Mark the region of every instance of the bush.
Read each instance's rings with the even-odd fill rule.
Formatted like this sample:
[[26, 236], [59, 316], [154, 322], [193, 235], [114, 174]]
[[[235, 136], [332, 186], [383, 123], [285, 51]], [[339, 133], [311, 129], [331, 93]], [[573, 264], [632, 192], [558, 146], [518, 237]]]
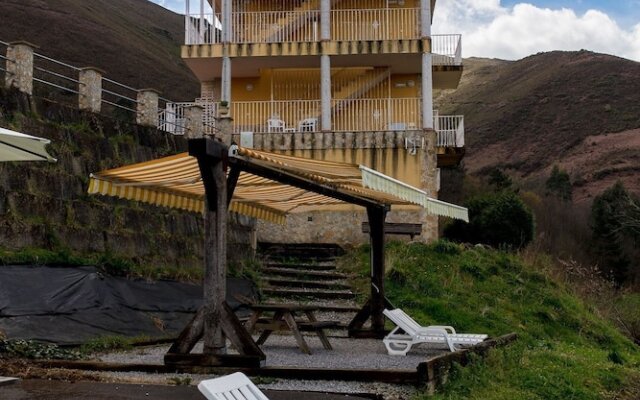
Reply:
[[497, 194], [489, 194], [473, 198], [465, 203], [469, 211], [470, 222], [455, 221], [444, 230], [444, 236], [454, 241], [486, 244], [497, 247], [504, 247], [516, 249], [524, 247], [532, 240], [534, 233], [534, 221], [532, 212], [514, 192], [505, 191]]
[[572, 186], [569, 174], [566, 171], [560, 170], [558, 166], [554, 166], [550, 176], [546, 182], [546, 194], [555, 196], [564, 201], [572, 201]]

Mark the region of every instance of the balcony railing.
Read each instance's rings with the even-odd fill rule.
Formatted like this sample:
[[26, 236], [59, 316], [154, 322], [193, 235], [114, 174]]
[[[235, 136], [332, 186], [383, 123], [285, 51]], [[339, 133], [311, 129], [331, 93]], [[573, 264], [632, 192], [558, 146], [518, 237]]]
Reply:
[[333, 10], [331, 13], [331, 39], [339, 41], [374, 40], [420, 39], [420, 10], [417, 8], [395, 8], [393, 9], [349, 9]]
[[[381, 98], [372, 99], [334, 100], [331, 105], [332, 131], [339, 132], [411, 131], [420, 130], [422, 125], [421, 110], [421, 100], [417, 98]], [[276, 133], [295, 133], [320, 131], [321, 100], [294, 100], [292, 101], [240, 101], [231, 103], [230, 113], [233, 119], [233, 132]], [[184, 134], [186, 124], [184, 108], [196, 104], [203, 107], [203, 121], [206, 133], [213, 134], [215, 127], [215, 116], [219, 103], [200, 98], [196, 103], [168, 103], [166, 109], [161, 111], [159, 125], [162, 130], [178, 135]], [[464, 147], [464, 116], [439, 116], [436, 110], [434, 114], [434, 128], [438, 134], [437, 143], [438, 147]]]
[[449, 35], [431, 35], [431, 53], [433, 54], [432, 59], [433, 65], [441, 65], [458, 66], [462, 65], [462, 57], [461, 34], [451, 34]]

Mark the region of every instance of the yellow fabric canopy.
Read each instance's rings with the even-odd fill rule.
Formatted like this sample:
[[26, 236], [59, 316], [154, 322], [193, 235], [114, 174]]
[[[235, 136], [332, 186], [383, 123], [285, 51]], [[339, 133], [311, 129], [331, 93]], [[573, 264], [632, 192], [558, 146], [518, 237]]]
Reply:
[[[230, 165], [235, 160], [247, 162], [268, 170], [284, 173], [331, 189], [335, 191], [382, 204], [395, 205], [420, 205], [430, 213], [468, 221], [468, 213], [465, 208], [430, 198], [422, 191], [363, 166], [295, 157], [242, 148], [234, 145], [229, 150]], [[185, 153], [92, 174], [88, 190], [89, 194], [99, 194], [134, 200], [156, 205], [197, 212], [204, 211], [204, 190], [197, 159]], [[277, 223], [284, 223], [287, 214], [329, 208], [346, 203], [341, 200], [244, 172], [240, 173], [230, 206], [230, 211]]]

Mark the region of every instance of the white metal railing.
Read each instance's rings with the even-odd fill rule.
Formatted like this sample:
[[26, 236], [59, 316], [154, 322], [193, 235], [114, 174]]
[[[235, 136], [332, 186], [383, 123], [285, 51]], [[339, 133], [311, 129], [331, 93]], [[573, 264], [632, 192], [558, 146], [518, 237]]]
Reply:
[[431, 49], [433, 65], [450, 65], [457, 66], [462, 65], [462, 55], [461, 34], [451, 34], [449, 35], [431, 35]]
[[420, 10], [417, 8], [383, 8], [381, 9], [346, 9], [332, 10], [331, 15], [331, 39], [340, 41], [369, 40], [414, 39], [420, 38]]
[[320, 19], [319, 10], [309, 10], [305, 11], [285, 11], [263, 12], [238, 12], [232, 14], [232, 42], [237, 43], [266, 43], [289, 42], [314, 42], [319, 40], [320, 28]]
[[434, 128], [437, 133], [437, 147], [465, 147], [464, 134], [465, 133], [464, 126], [464, 117], [460, 115], [448, 116], [444, 116], [436, 115], [434, 119]]
[[[231, 42], [238, 43], [316, 42], [320, 40], [320, 10], [296, 10], [292, 11], [234, 12], [231, 15]], [[342, 41], [367, 40], [420, 39], [420, 10], [416, 8], [382, 8], [380, 9], [335, 9], [331, 11], [331, 39]], [[190, 45], [221, 43], [222, 35], [221, 14], [214, 11], [207, 3], [199, 12], [188, 11], [185, 15], [185, 44]]]
[[202, 14], [189, 14], [185, 15], [185, 44], [190, 45], [219, 43], [221, 40], [221, 31], [215, 22], [219, 21], [219, 14], [207, 13]]
[[217, 112], [218, 102], [213, 102], [206, 99], [196, 99], [196, 102], [183, 102], [177, 103], [171, 102], [167, 102], [164, 109], [159, 110], [158, 117], [158, 129], [176, 135], [184, 135], [187, 129], [187, 122], [186, 109], [194, 105], [198, 105], [203, 107], [203, 118], [204, 132], [207, 134], [213, 134], [215, 129], [215, 119]]
[[417, 98], [381, 98], [377, 99], [366, 99], [332, 100], [332, 126], [334, 131], [345, 131], [349, 132], [368, 131], [411, 130], [415, 130], [421, 128], [421, 100]]
[[321, 130], [319, 125], [321, 110], [321, 104], [320, 100], [296, 100], [292, 101], [240, 101], [231, 103], [231, 115], [234, 120], [233, 124], [235, 132], [249, 131], [254, 132], [290, 132], [313, 131]]
[[[333, 100], [331, 113], [332, 121], [332, 131], [342, 132], [405, 131], [420, 130], [422, 126], [421, 109], [421, 98], [379, 98], [370, 99]], [[276, 133], [320, 132], [321, 100], [293, 100], [291, 101], [240, 101], [231, 103], [230, 114], [233, 119], [233, 132]], [[184, 134], [187, 126], [185, 111], [187, 107], [197, 104], [203, 107], [203, 122], [206, 134], [213, 134], [215, 129], [215, 119], [219, 103], [208, 99], [198, 99], [194, 103], [167, 103], [166, 108], [159, 111], [159, 129], [178, 135]], [[465, 147], [464, 131], [464, 117], [459, 115], [440, 115], [434, 110], [434, 128], [437, 133], [437, 147]]]

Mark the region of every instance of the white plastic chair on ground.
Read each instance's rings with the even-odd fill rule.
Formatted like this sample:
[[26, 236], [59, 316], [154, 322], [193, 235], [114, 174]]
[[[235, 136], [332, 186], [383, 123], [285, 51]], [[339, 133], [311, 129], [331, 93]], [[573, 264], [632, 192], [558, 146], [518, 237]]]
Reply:
[[269, 400], [251, 381], [247, 376], [239, 372], [213, 379], [201, 381], [198, 387], [201, 393], [209, 400]]
[[[382, 311], [397, 327], [386, 336], [383, 341], [389, 355], [406, 355], [413, 345], [422, 343], [426, 343], [446, 345], [453, 352], [457, 350], [457, 346], [469, 346], [477, 344], [485, 340], [489, 336], [485, 334], [458, 334], [452, 326], [431, 326], [423, 327], [414, 320], [401, 309], [387, 310]], [[405, 333], [398, 333], [400, 331]]]

